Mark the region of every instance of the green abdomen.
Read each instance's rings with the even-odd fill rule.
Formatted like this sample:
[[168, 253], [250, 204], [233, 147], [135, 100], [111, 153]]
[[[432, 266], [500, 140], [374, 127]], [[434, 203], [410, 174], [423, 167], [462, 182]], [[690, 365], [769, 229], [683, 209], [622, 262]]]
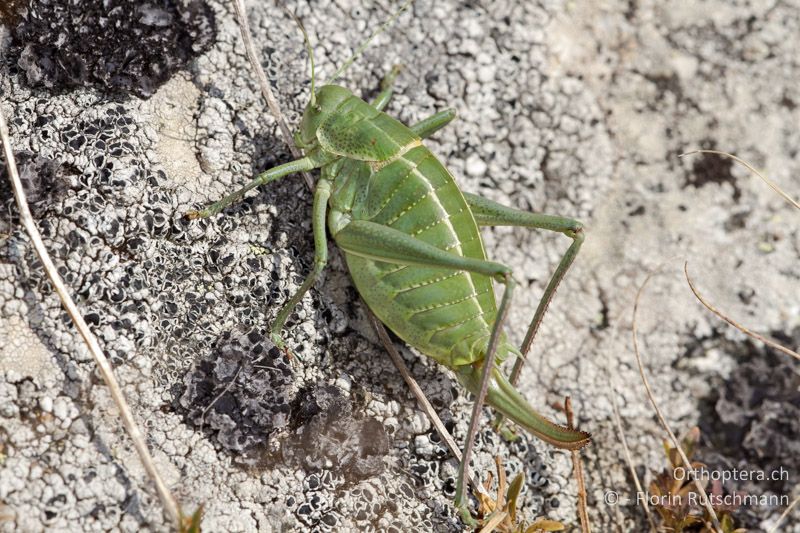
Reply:
[[[345, 254], [355, 285], [373, 312], [402, 339], [423, 353], [448, 366], [467, 364], [481, 358], [485, 352], [496, 311], [496, 302], [491, 281], [487, 276], [442, 268], [429, 268], [380, 262], [349, 254]], [[463, 256], [486, 259], [477, 226], [462, 194], [449, 173], [427, 148], [417, 145], [370, 176], [366, 202], [353, 208], [352, 219], [367, 220], [397, 229], [444, 250]], [[502, 349], [498, 356], [504, 358], [508, 350]]]

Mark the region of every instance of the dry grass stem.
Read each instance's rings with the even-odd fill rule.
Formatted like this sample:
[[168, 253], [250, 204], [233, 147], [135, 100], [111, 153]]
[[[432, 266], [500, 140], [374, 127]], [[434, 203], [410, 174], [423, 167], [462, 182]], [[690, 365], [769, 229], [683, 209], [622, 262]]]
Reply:
[[[635, 355], [641, 379], [645, 387], [648, 398], [663, 428], [669, 437], [681, 458], [687, 473], [694, 473], [695, 471], [691, 463], [685, 453], [680, 442], [672, 431], [656, 401], [654, 394], [647, 379], [640, 352], [638, 343], [637, 326], [637, 314], [641, 296], [647, 284], [653, 276], [652, 271], [646, 278], [637, 292], [633, 309], [632, 328], [633, 343]], [[722, 533], [721, 525], [715, 511], [711, 505], [709, 499], [698, 478], [695, 476], [694, 485], [703, 498], [705, 508], [712, 520], [717, 533]]]
[[[272, 115], [276, 120], [287, 145], [295, 159], [300, 159], [302, 155], [293, 142], [292, 133], [273, 93], [267, 77], [259, 61], [247, 18], [244, 0], [232, 0], [237, 20], [245, 46], [246, 54], [251, 65], [256, 74], [259, 86]], [[314, 182], [308, 172], [301, 172], [305, 182], [310, 190], [314, 191]]]
[[[571, 450], [574, 474], [577, 484], [578, 506], [578, 511], [581, 528], [582, 533], [591, 533], [591, 528], [588, 516], [587, 507], [587, 496], [582, 462], [579, 450]], [[574, 429], [574, 414], [573, 412], [571, 398], [566, 396], [564, 406], [567, 420], [567, 424], [570, 429]]]
[[749, 329], [735, 321], [719, 310], [705, 299], [699, 292], [693, 282], [688, 273], [688, 262], [685, 262], [684, 267], [685, 276], [691, 290], [700, 303], [710, 311], [723, 320], [750, 337], [759, 341], [783, 353], [800, 360], [800, 354], [784, 346], [773, 340], [767, 338]]
[[800, 502], [800, 495], [792, 501], [792, 502], [781, 515], [773, 526], [768, 533], [777, 533], [779, 530], [779, 526], [783, 521]]
[[9, 134], [5, 118], [0, 109], [0, 140], [2, 140], [9, 177], [20, 214], [20, 219], [49, 278], [70, 318], [83, 338], [99, 369], [102, 377], [110, 392], [112, 398], [119, 410], [123, 424], [134, 445], [145, 470], [155, 485], [159, 497], [170, 519], [176, 528], [180, 528], [181, 522], [180, 508], [161, 477], [145, 442], [145, 438], [135, 421], [132, 413], [110, 364], [69, 293], [46, 249], [28, 206], [27, 199], [19, 176], [10, 141]]
[[[389, 337], [384, 325], [370, 312], [368, 317], [381, 342], [417, 400], [421, 409], [426, 415], [455, 458], [461, 462], [461, 452], [451, 435], [444, 425], [420, 387], [409, 371], [402, 358]], [[485, 493], [484, 487], [469, 476], [468, 481], [477, 492]]]
[[774, 182], [762, 174], [747, 162], [727, 152], [714, 150], [695, 150], [680, 155], [679, 157], [687, 156], [700, 153], [721, 155], [722, 156], [730, 158], [743, 166], [763, 181], [787, 201], [796, 208], [800, 210], [800, 203], [799, 203], [788, 195], [785, 191]]
[[[638, 494], [644, 494], [644, 490], [635, 469], [630, 451], [622, 424], [616, 397], [616, 390], [612, 388], [611, 395], [613, 413], [613, 417], [618, 435], [623, 448], [625, 459], [635, 485]], [[656, 533], [657, 529], [653, 516], [648, 503], [647, 498], [643, 498], [643, 507], [652, 533]]]

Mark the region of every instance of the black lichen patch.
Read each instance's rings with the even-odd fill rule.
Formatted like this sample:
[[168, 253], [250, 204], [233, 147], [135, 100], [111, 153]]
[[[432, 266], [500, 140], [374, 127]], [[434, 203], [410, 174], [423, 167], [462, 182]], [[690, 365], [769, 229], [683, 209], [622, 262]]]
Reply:
[[[32, 215], [36, 218], [41, 218], [50, 207], [58, 203], [66, 192], [68, 181], [66, 175], [78, 173], [75, 169], [56, 161], [35, 154], [29, 151], [18, 151], [14, 155], [20, 179], [22, 183]], [[18, 212], [8, 176], [4, 157], [0, 154], [0, 234], [5, 234], [9, 232], [12, 225], [16, 223]]]
[[[788, 356], [753, 344], [750, 340], [740, 343], [717, 339], [710, 341], [741, 362], [726, 381], [716, 377], [712, 394], [703, 400], [700, 427], [712, 453], [703, 452], [703, 459], [713, 467], [714, 460], [706, 460], [711, 456], [717, 456], [722, 470], [730, 470], [730, 464], [742, 469], [759, 470], [769, 473], [784, 471], [786, 476], [745, 484], [737, 488], [753, 494], [762, 494], [769, 490], [779, 494], [788, 494], [797, 483], [800, 470], [800, 383], [797, 363]], [[796, 330], [793, 336], [780, 339], [787, 346], [796, 346], [800, 340], [800, 330]]]
[[296, 423], [300, 424], [281, 446], [284, 461], [312, 472], [329, 469], [339, 472], [347, 483], [355, 483], [378, 475], [385, 469], [384, 458], [389, 450], [389, 439], [382, 424], [373, 417], [354, 414], [351, 402], [334, 386], [321, 386], [298, 394], [296, 405]]
[[27, 5], [27, 0], [3, 0], [0, 4], [0, 24], [9, 25], [9, 26], [15, 24], [17, 20], [23, 13], [23, 8]]
[[185, 391], [180, 399], [180, 405], [187, 410], [187, 420], [192, 424], [210, 431], [222, 447], [233, 452], [245, 452], [258, 445], [263, 445], [273, 432], [288, 425], [292, 395], [293, 374], [284, 354], [260, 333], [252, 332], [236, 339], [229, 334], [224, 335], [211, 357], [201, 361], [187, 378]]
[[210, 7], [201, 0], [155, 0], [147, 2], [133, 2], [129, 0], [30, 0], [12, 30], [12, 47], [9, 55], [25, 73], [29, 84], [59, 90], [85, 86], [101, 88], [148, 97], [176, 71], [186, 66], [191, 60], [209, 47], [215, 36], [215, 19]]
[[[697, 156], [694, 161], [691, 173], [686, 179], [685, 186], [691, 186], [698, 188], [705, 186], [712, 183], [717, 184], [729, 183], [733, 189], [733, 200], [737, 203], [741, 196], [741, 190], [738, 186], [737, 182], [731, 171], [733, 164], [733, 159], [715, 154], [704, 153]], [[712, 141], [706, 141], [701, 144], [704, 149], [715, 149], [715, 143]]]

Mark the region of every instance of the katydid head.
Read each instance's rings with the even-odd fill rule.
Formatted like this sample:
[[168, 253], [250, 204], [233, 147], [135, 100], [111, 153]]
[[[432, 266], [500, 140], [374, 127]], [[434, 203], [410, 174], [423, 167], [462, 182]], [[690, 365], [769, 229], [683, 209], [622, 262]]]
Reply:
[[298, 130], [295, 132], [294, 139], [297, 145], [302, 148], [308, 148], [315, 142], [318, 129], [320, 125], [330, 114], [334, 113], [342, 102], [352, 95], [351, 91], [343, 87], [335, 85], [323, 85], [316, 93], [305, 109]]
[[313, 51], [308, 35], [303, 25], [295, 15], [291, 14], [303, 34], [304, 43], [308, 53], [311, 67], [311, 81], [309, 102], [305, 108], [301, 122], [297, 130], [294, 134], [294, 143], [302, 149], [310, 148], [316, 140], [316, 131], [324, 119], [337, 108], [339, 104], [351, 94], [348, 90], [338, 86], [330, 85], [325, 85], [318, 90], [316, 88], [315, 65]]
[[311, 79], [310, 100], [304, 111], [301, 123], [294, 135], [295, 144], [299, 147], [304, 149], [311, 146], [315, 142], [317, 129], [325, 118], [335, 110], [339, 104], [352, 94], [348, 89], [331, 84], [351, 66], [354, 61], [364, 52], [374, 38], [381, 33], [398, 18], [400, 14], [410, 6], [414, 0], [407, 0], [402, 6], [361, 44], [356, 50], [337, 70], [328, 82], [322, 86], [319, 90], [315, 90], [315, 77], [313, 52], [308, 35], [302, 24], [294, 14], [290, 14], [302, 31], [305, 45], [309, 55], [311, 66]]

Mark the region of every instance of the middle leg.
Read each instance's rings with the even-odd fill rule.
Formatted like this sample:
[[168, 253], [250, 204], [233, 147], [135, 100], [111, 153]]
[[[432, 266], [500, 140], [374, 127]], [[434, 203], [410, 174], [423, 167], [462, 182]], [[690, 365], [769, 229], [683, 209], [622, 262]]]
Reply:
[[[455, 110], [448, 108], [429, 117], [411, 126], [410, 129], [417, 135], [422, 138], [426, 138], [445, 126], [453, 120], [456, 116]], [[401, 68], [399, 65], [395, 65], [392, 69], [383, 79], [380, 86], [381, 90], [371, 104], [377, 111], [382, 111], [386, 106], [390, 100], [393, 92], [393, 84]]]
[[326, 230], [325, 226], [328, 200], [330, 196], [331, 186], [329, 182], [321, 178], [316, 185], [312, 210], [312, 225], [315, 248], [313, 268], [300, 287], [289, 299], [279, 311], [270, 327], [270, 333], [271, 339], [276, 346], [282, 349], [286, 349], [281, 336], [281, 330], [292, 311], [314, 284], [326, 266], [328, 257]]
[[393, 85], [402, 67], [399, 65], [394, 65], [390, 71], [385, 76], [382, 80], [380, 86], [380, 92], [372, 102], [371, 105], [379, 111], [383, 110], [391, 99], [393, 91]]
[[421, 138], [427, 138], [454, 120], [456, 116], [456, 112], [452, 108], [448, 108], [412, 125], [410, 128], [413, 132]]

